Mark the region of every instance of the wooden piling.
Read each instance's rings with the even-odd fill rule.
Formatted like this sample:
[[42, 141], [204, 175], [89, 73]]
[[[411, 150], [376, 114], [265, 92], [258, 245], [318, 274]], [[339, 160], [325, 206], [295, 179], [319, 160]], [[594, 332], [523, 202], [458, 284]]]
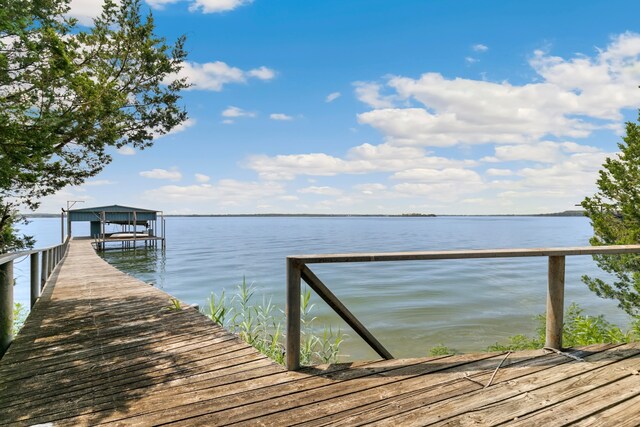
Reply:
[[561, 350], [562, 348], [563, 320], [564, 302], [565, 263], [565, 256], [549, 256], [548, 275], [547, 311], [546, 318], [546, 336], [545, 347]]
[[294, 371], [300, 369], [300, 334], [301, 330], [300, 326], [301, 320], [300, 306], [301, 302], [301, 272], [300, 265], [292, 259], [287, 258], [286, 263], [286, 279], [287, 283], [286, 294], [286, 363], [287, 369]]

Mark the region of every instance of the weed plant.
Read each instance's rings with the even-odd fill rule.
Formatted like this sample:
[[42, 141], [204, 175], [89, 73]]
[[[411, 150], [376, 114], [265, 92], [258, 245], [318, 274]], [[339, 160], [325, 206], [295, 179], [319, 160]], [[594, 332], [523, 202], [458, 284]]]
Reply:
[[[203, 313], [215, 322], [232, 332], [264, 354], [280, 364], [284, 364], [285, 356], [285, 341], [286, 337], [283, 331], [284, 317], [283, 310], [278, 308], [272, 303], [272, 299], [262, 295], [262, 303], [254, 303], [257, 289], [253, 284], [248, 284], [244, 277], [242, 282], [236, 286], [235, 293], [228, 299], [223, 290], [219, 297], [213, 292], [208, 300], [208, 306]], [[332, 326], [324, 326], [322, 335], [317, 335], [315, 326], [316, 318], [313, 314], [315, 304], [311, 303], [311, 291], [305, 288], [301, 295], [301, 364], [306, 365], [317, 363], [335, 363], [338, 359], [340, 346], [346, 336], [339, 329], [335, 330]]]

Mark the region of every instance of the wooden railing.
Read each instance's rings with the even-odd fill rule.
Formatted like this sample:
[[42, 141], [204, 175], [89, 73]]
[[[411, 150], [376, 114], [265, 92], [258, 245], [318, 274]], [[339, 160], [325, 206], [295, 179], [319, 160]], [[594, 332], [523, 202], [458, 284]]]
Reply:
[[54, 269], [66, 254], [69, 238], [63, 244], [40, 249], [12, 253], [0, 255], [0, 358], [3, 356], [13, 339], [13, 317], [14, 301], [13, 294], [14, 280], [13, 269], [14, 260], [30, 256], [30, 302], [32, 307], [40, 296], [41, 292]]
[[394, 358], [391, 354], [344, 305], [309, 268], [307, 264], [330, 263], [348, 263], [435, 260], [529, 257], [548, 257], [548, 276], [546, 330], [546, 348], [562, 349], [563, 314], [564, 305], [565, 257], [580, 255], [605, 255], [636, 254], [640, 253], [640, 245], [621, 245], [619, 246], [600, 246], [528, 249], [459, 250], [447, 251], [336, 254], [288, 256], [286, 263], [287, 284], [286, 297], [286, 362], [288, 370], [298, 370], [300, 366], [300, 311], [301, 281], [303, 280], [374, 350], [385, 359]]

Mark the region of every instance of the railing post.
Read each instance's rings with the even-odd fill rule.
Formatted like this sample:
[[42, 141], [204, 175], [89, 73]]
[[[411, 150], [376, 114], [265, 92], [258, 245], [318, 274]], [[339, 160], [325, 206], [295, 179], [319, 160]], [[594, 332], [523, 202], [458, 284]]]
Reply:
[[45, 285], [48, 277], [47, 273], [48, 269], [48, 251], [46, 250], [41, 253], [42, 262], [41, 265], [41, 290]]
[[2, 357], [10, 345], [13, 338], [13, 260], [0, 265], [0, 358]]
[[286, 261], [286, 280], [287, 282], [286, 295], [286, 365], [288, 370], [294, 371], [300, 369], [300, 336], [301, 330], [300, 326], [301, 322], [300, 304], [301, 292], [301, 270], [298, 261], [288, 257]]
[[563, 322], [564, 302], [565, 264], [565, 256], [549, 256], [548, 277], [547, 311], [546, 316], [546, 336], [545, 347], [561, 350], [562, 348]]
[[53, 251], [54, 250], [50, 249], [47, 251], [48, 255], [48, 261], [47, 276], [47, 280], [51, 274], [52, 270], [53, 272], [54, 262]]
[[39, 265], [39, 253], [35, 252], [30, 255], [30, 292], [31, 298], [30, 296], [31, 307], [33, 307], [40, 295], [40, 288]]

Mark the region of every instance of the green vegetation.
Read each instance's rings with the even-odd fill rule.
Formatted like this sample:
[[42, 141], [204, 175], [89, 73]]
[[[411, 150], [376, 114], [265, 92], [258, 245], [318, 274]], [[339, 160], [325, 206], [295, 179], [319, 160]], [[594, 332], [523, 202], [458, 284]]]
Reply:
[[[285, 337], [283, 330], [284, 318], [282, 310], [276, 308], [272, 301], [263, 296], [261, 305], [254, 303], [254, 297], [257, 289], [244, 280], [235, 288], [235, 294], [230, 298], [226, 298], [224, 290], [219, 297], [213, 292], [208, 301], [208, 306], [204, 313], [215, 322], [232, 332], [264, 354], [279, 363], [284, 364], [285, 349], [284, 345]], [[340, 346], [345, 336], [340, 329], [335, 330], [330, 326], [325, 326], [320, 336], [315, 334], [315, 324], [316, 318], [312, 314], [315, 305], [311, 303], [311, 291], [305, 289], [301, 296], [301, 364], [306, 365], [316, 363], [333, 363], [337, 362]]]
[[14, 303], [13, 316], [14, 321], [13, 326], [13, 335], [16, 336], [24, 324], [25, 321], [28, 314], [28, 311], [24, 305], [20, 303]]
[[[634, 320], [630, 327], [626, 332], [617, 326], [607, 321], [603, 315], [592, 316], [584, 314], [584, 310], [574, 303], [569, 306], [564, 315], [563, 346], [568, 347], [584, 346], [592, 344], [605, 343], [626, 343], [640, 340], [640, 321]], [[521, 334], [515, 335], [509, 338], [508, 343], [496, 343], [487, 347], [487, 351], [513, 351], [543, 348], [545, 343], [546, 325], [546, 317], [543, 313], [534, 317], [537, 323], [536, 336], [532, 337]], [[429, 355], [435, 356], [440, 355], [456, 354], [458, 351], [439, 344], [429, 350]]]
[[[635, 321], [627, 332], [623, 332], [619, 327], [608, 322], [603, 315], [591, 316], [585, 314], [583, 309], [574, 303], [566, 310], [563, 334], [563, 346], [568, 347], [582, 346], [600, 343], [622, 343], [635, 341], [640, 339], [640, 323]], [[524, 335], [517, 335], [510, 337], [508, 344], [501, 344], [497, 343], [488, 347], [489, 351], [521, 350], [543, 348], [545, 341], [545, 314], [535, 316], [538, 324], [536, 337], [528, 337]]]
[[66, 17], [70, 0], [4, 0], [0, 9], [0, 253], [23, 249], [33, 245], [30, 239], [15, 232], [15, 225], [24, 219], [18, 210], [37, 208], [42, 197], [52, 194], [69, 185], [78, 185], [99, 173], [112, 160], [107, 149], [128, 146], [141, 149], [151, 146], [155, 137], [167, 133], [186, 120], [186, 112], [178, 105], [180, 91], [188, 86], [185, 80], [175, 77], [186, 57], [183, 37], [172, 46], [156, 35], [152, 16], [140, 16], [141, 0], [105, 0], [102, 13], [90, 28], [78, 27], [75, 20]]
[[[594, 235], [589, 241], [594, 246], [636, 244], [640, 243], [640, 124], [628, 122], [626, 126], [626, 134], [623, 138], [623, 142], [619, 144], [620, 152], [616, 158], [607, 158], [600, 173], [597, 183], [599, 191], [591, 197], [585, 198], [581, 205], [590, 219], [594, 230]], [[612, 284], [600, 279], [584, 276], [583, 280], [594, 293], [603, 298], [618, 300], [619, 307], [636, 319], [640, 319], [640, 254], [624, 254], [626, 255], [593, 256], [599, 267], [616, 277]]]

